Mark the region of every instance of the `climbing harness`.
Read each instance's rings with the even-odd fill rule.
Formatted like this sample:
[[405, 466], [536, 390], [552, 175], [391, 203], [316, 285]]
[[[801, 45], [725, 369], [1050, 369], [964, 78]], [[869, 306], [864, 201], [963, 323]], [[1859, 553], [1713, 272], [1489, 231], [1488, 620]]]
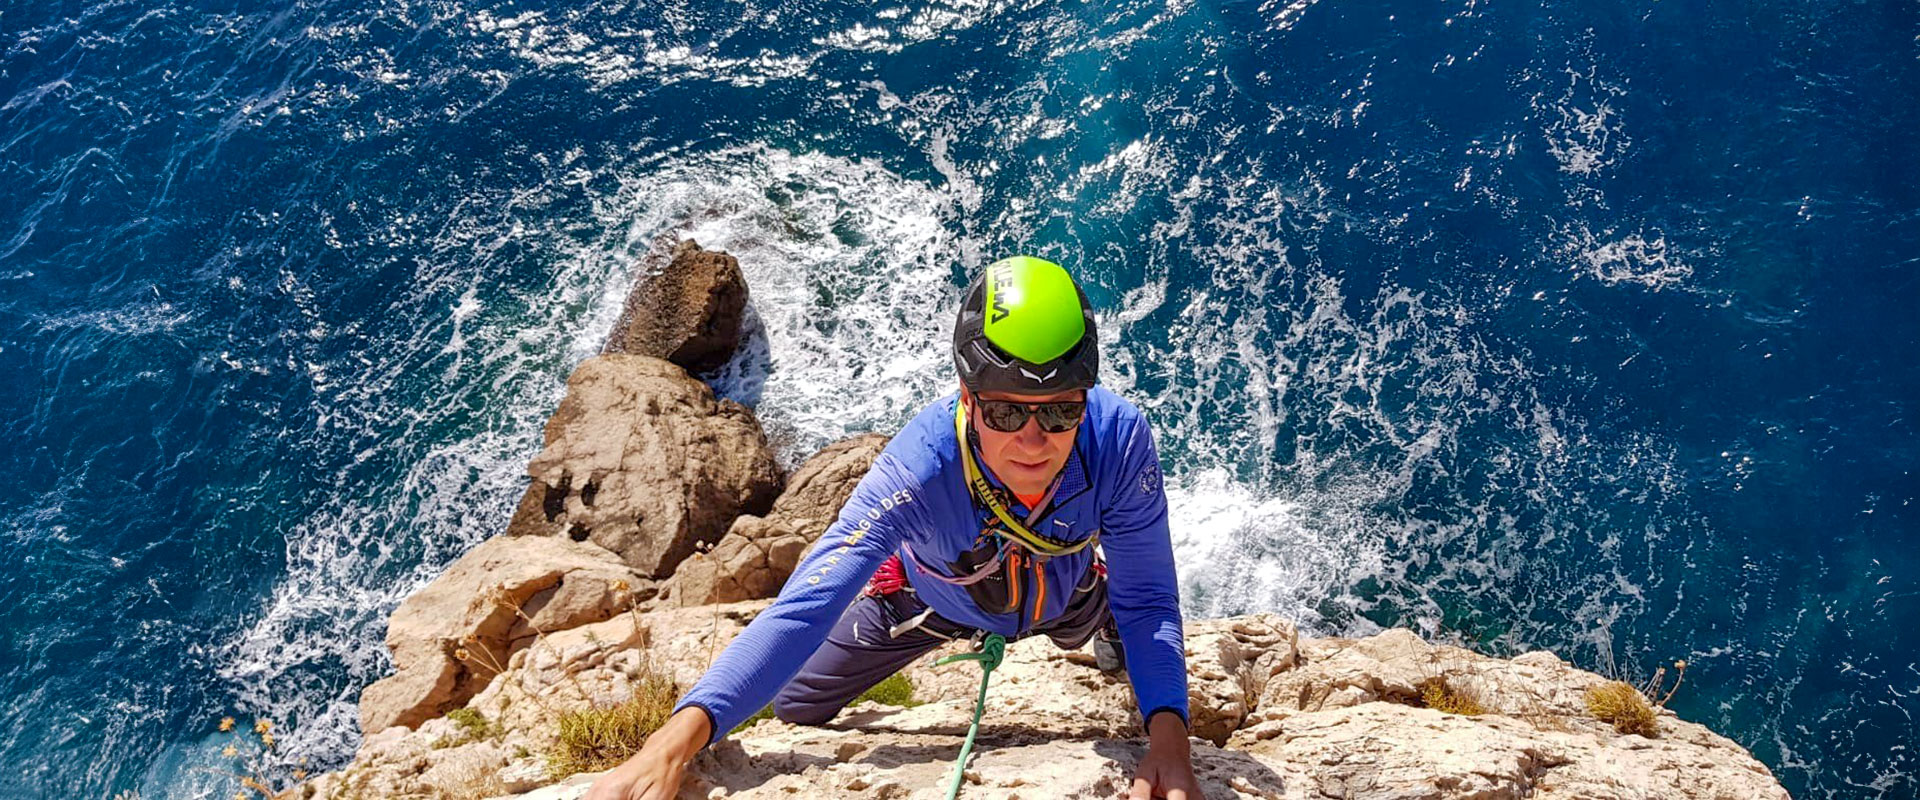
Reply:
[[[976, 583], [1004, 568], [1018, 573], [1023, 561], [1035, 571], [1036, 593], [1033, 615], [1037, 624], [1044, 605], [1046, 582], [1038, 569], [1051, 558], [1070, 555], [1098, 543], [1098, 531], [1078, 542], [1065, 542], [1038, 534], [1013, 516], [973, 459], [964, 403], [956, 402], [955, 429], [970, 494], [997, 517], [1001, 525], [992, 529], [1011, 545], [998, 548], [994, 557], [967, 575], [949, 577], [923, 563], [904, 542], [900, 550], [921, 572], [950, 585], [964, 586]], [[938, 659], [936, 666], [970, 660], [981, 664], [982, 677], [971, 723], [954, 768], [947, 792], [948, 800], [957, 800], [964, 778], [964, 773], [979, 730], [992, 673], [1004, 660], [1006, 638], [993, 632], [978, 640], [977, 650]], [[864, 593], [875, 598], [907, 588], [902, 558], [896, 555], [889, 557], [876, 572]], [[1029, 524], [1051, 501], [1057, 482], [1034, 508]], [[895, 629], [917, 627], [932, 611], [928, 609]], [[1019, 607], [1019, 579], [1012, 580], [1013, 593], [1010, 605]], [[1090, 567], [1104, 577], [1104, 566], [1096, 561]]]
[[[1008, 604], [1002, 613], [1021, 613], [1021, 569], [1031, 572], [1034, 591], [1031, 622], [1038, 625], [1045, 610], [1047, 583], [1043, 569], [1051, 558], [1073, 554], [1098, 543], [1099, 531], [1094, 529], [1087, 538], [1073, 543], [1056, 540], [1033, 532], [1030, 526], [1043, 516], [1043, 510], [1050, 504], [1059, 485], [1057, 480], [1031, 509], [1024, 523], [1013, 516], [973, 459], [963, 403], [956, 403], [956, 432], [972, 498], [989, 509], [998, 520], [983, 529], [982, 537], [993, 535], [997, 544], [991, 557], [965, 574], [951, 576], [923, 561], [909, 543], [902, 542], [898, 551], [878, 568], [863, 593], [874, 598], [907, 588], [904, 563], [911, 563], [918, 572], [950, 586], [969, 587], [1005, 571], [1010, 575]], [[1104, 576], [1104, 569], [1096, 555], [1092, 568]]]
[[1006, 641], [1000, 634], [987, 634], [977, 651], [950, 656], [937, 660], [936, 666], [962, 661], [974, 661], [979, 663], [982, 669], [982, 678], [971, 724], [954, 768], [947, 795], [947, 800], [956, 800], [963, 782], [965, 766], [970, 756], [984, 711], [984, 705], [991, 674], [1003, 661]]

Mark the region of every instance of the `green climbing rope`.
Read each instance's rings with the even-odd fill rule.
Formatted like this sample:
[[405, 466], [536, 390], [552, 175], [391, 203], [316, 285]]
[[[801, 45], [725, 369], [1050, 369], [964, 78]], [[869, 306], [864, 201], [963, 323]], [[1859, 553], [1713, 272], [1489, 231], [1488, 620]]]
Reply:
[[965, 766], [969, 758], [984, 711], [984, 704], [991, 673], [1003, 660], [1006, 641], [1000, 634], [989, 634], [985, 638], [979, 651], [950, 656], [937, 661], [936, 666], [961, 661], [975, 661], [980, 663], [983, 673], [972, 722], [955, 766], [947, 795], [948, 800], [956, 800], [962, 784]]

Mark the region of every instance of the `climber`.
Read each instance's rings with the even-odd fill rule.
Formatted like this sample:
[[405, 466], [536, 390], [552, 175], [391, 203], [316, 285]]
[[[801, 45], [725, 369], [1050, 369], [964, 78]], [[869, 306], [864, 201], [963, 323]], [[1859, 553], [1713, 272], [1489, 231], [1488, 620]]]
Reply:
[[1150, 742], [1137, 767], [1129, 798], [1200, 799], [1190, 759], [1182, 625], [1159, 465], [1148, 422], [1134, 406], [1097, 383], [1099, 362], [1093, 315], [1084, 293], [1059, 264], [1019, 255], [992, 264], [967, 288], [952, 341], [960, 388], [915, 416], [877, 458], [837, 517], [770, 605], [733, 641], [638, 753], [595, 782], [585, 800], [666, 800], [677, 794], [686, 766], [697, 753], [769, 703], [782, 721], [822, 725], [859, 694], [943, 643], [996, 633], [1010, 640], [1043, 633], [1062, 648], [1077, 649], [1092, 639], [1106, 669], [1116, 636]]

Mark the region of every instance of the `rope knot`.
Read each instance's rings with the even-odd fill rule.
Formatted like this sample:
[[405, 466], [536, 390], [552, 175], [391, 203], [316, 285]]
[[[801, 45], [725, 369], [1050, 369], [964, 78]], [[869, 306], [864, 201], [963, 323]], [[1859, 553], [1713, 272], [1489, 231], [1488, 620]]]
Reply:
[[990, 633], [980, 642], [976, 651], [946, 657], [938, 660], [936, 666], [962, 661], [974, 661], [979, 663], [983, 671], [980, 689], [977, 697], [972, 721], [954, 768], [947, 795], [948, 800], [957, 798], [963, 781], [965, 765], [971, 753], [984, 711], [984, 705], [991, 672], [1004, 661], [1006, 641], [1002, 634]]
[[1000, 634], [992, 633], [987, 635], [976, 645], [977, 649], [972, 652], [953, 655], [938, 660], [935, 665], [943, 665], [963, 661], [977, 661], [983, 670], [983, 689], [991, 672], [1003, 662], [1007, 640]]

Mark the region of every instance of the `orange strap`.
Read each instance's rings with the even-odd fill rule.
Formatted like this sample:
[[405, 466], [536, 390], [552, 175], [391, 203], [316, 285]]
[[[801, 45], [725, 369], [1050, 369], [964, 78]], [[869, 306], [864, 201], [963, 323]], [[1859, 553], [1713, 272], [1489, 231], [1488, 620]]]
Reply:
[[1010, 586], [1009, 611], [1017, 613], [1020, 604], [1021, 590], [1021, 582], [1019, 572], [1019, 568], [1023, 551], [1017, 548], [1009, 548], [1004, 567], [1008, 574]]
[[1032, 620], [1036, 625], [1040, 622], [1046, 596], [1046, 580], [1041, 571], [1042, 563], [1040, 559], [1030, 559], [1033, 570], [1037, 588], [1033, 609]]

